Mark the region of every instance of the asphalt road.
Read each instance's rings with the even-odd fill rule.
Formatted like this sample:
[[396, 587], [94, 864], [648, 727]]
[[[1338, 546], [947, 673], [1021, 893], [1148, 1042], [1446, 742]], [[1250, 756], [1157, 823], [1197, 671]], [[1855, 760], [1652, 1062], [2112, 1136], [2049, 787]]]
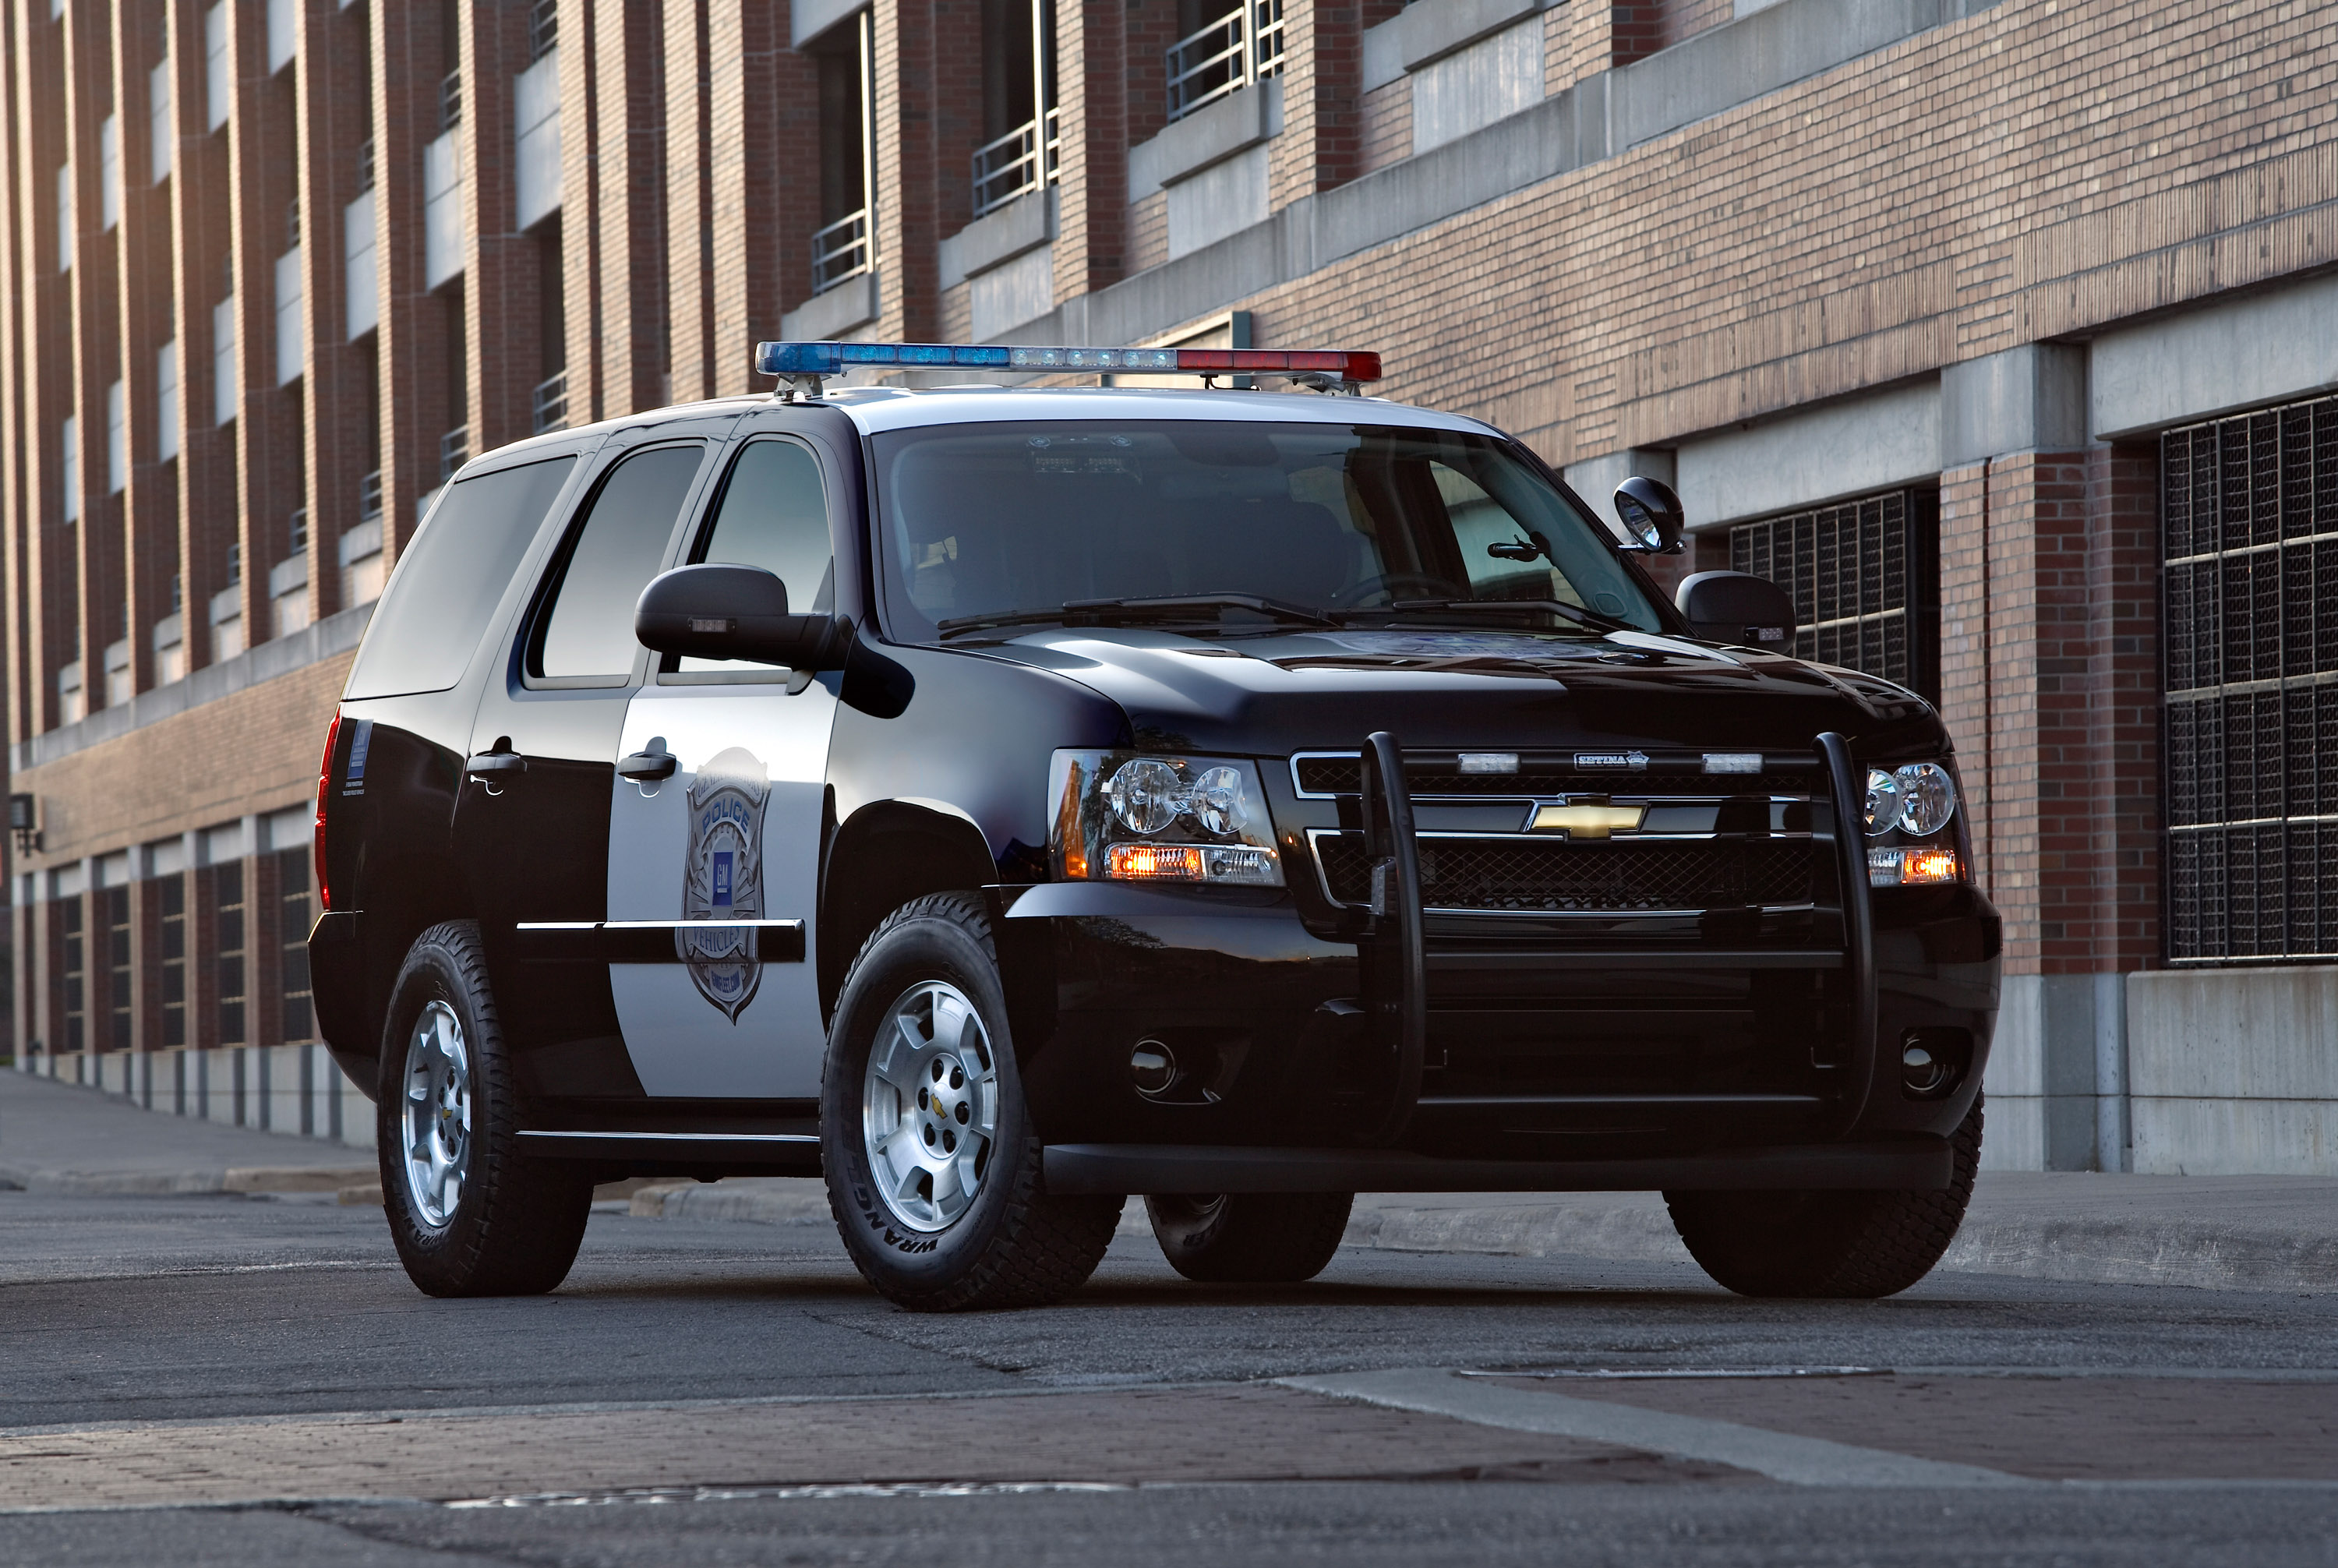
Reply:
[[898, 1313], [863, 1288], [827, 1229], [599, 1215], [565, 1289], [545, 1299], [440, 1303], [417, 1294], [395, 1267], [379, 1212], [291, 1199], [0, 1196], [0, 1563], [170, 1564], [1178, 1563], [2338, 1563], [2338, 1305], [2330, 1298], [1943, 1276], [1886, 1303], [1754, 1303], [1725, 1295], [1685, 1266], [1351, 1251], [1303, 1289], [1214, 1289], [1178, 1280], [1144, 1240], [1125, 1239], [1086, 1291], [1051, 1310], [940, 1318]]

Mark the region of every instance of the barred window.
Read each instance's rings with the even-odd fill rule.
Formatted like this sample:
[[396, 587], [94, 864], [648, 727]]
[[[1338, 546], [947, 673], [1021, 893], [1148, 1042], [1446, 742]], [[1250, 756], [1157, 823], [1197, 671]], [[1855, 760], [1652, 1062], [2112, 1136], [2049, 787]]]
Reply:
[[1799, 657], [1861, 671], [1902, 684], [1930, 700], [1938, 700], [1938, 493], [1920, 486], [1865, 496], [1830, 506], [1736, 526], [1730, 530], [1731, 568], [1769, 579], [1792, 594], [1799, 626], [1793, 652]]
[[280, 896], [281, 1036], [286, 1044], [304, 1043], [314, 1037], [313, 1011], [306, 943], [312, 917], [309, 885], [311, 849], [305, 846], [278, 851], [278, 881]]
[[2166, 955], [2173, 964], [2338, 956], [2338, 881], [2322, 874], [2338, 860], [2338, 398], [2324, 398], [2170, 431], [2162, 437], [2164, 717], [2167, 860]]

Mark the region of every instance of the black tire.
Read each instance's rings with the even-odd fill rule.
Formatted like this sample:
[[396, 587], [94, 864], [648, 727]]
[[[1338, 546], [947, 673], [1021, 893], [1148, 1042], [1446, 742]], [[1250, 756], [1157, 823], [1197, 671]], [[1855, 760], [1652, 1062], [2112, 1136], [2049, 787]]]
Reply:
[[[1125, 1197], [1050, 1195], [1042, 1187], [1042, 1149], [1023, 1098], [987, 908], [977, 894], [923, 897], [894, 911], [873, 931], [850, 968], [840, 996], [823, 1073], [820, 1145], [833, 1215], [855, 1266], [882, 1296], [912, 1311], [950, 1311], [1041, 1305], [1066, 1298], [1089, 1278], [1111, 1244]], [[964, 1048], [985, 1052], [993, 1120], [973, 1194], [961, 1211], [935, 1224], [913, 1225], [880, 1196], [864, 1130], [871, 1054], [879, 1032], [914, 995], [936, 985], [954, 988], [978, 1019], [987, 1042]]]
[[[517, 1147], [519, 1119], [512, 1062], [501, 1030], [476, 923], [444, 923], [424, 932], [410, 947], [392, 994], [381, 1051], [381, 1074], [377, 1099], [377, 1141], [387, 1217], [398, 1256], [416, 1287], [434, 1297], [522, 1295], [549, 1292], [565, 1279], [581, 1244], [592, 1206], [591, 1172], [579, 1164], [527, 1158]], [[427, 1104], [428, 1096], [409, 1101], [408, 1050], [425, 1014], [442, 1006], [459, 1028], [467, 1062], [469, 1128], [464, 1145], [460, 1192], [442, 1218], [428, 1214], [408, 1173], [404, 1137], [408, 1104]]]
[[1675, 1226], [1694, 1258], [1718, 1284], [1744, 1296], [1773, 1298], [1876, 1298], [1896, 1294], [1922, 1279], [1941, 1259], [1959, 1230], [1971, 1195], [1982, 1138], [1983, 1111], [1979, 1099], [1950, 1141], [1954, 1157], [1951, 1186], [1940, 1191], [1803, 1191], [1665, 1192]]
[[1144, 1200], [1155, 1238], [1171, 1266], [1190, 1280], [1212, 1283], [1294, 1283], [1312, 1279], [1330, 1263], [1341, 1241], [1353, 1202], [1353, 1193], [1271, 1193], [1267, 1194], [1148, 1195]]

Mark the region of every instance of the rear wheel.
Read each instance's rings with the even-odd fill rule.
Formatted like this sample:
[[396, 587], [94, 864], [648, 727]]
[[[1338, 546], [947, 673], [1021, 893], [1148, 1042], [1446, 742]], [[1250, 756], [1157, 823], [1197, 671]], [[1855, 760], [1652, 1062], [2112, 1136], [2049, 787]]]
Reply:
[[382, 1077], [377, 1100], [377, 1142], [387, 1214], [398, 1252], [413, 1283], [429, 1295], [447, 1297], [535, 1294], [555, 1289], [572, 1267], [590, 1214], [590, 1175], [582, 1166], [528, 1158], [517, 1148], [519, 1120], [512, 1064], [504, 1041], [476, 924], [452, 921], [428, 929], [411, 946], [393, 992], [382, 1050]]
[[1144, 1200], [1155, 1237], [1170, 1264], [1189, 1279], [1213, 1283], [1289, 1283], [1311, 1279], [1331, 1262], [1341, 1240], [1353, 1202], [1353, 1193], [1273, 1193], [1270, 1194], [1150, 1195]]
[[1954, 1160], [1951, 1185], [1940, 1191], [1798, 1191], [1665, 1192], [1675, 1229], [1695, 1260], [1716, 1282], [1737, 1293], [1754, 1297], [1881, 1298], [1904, 1290], [1924, 1278], [1943, 1256], [1957, 1233], [1971, 1195], [1981, 1141], [1984, 1112], [1979, 1099], [1950, 1141]]
[[1041, 1145], [1026, 1112], [986, 906], [977, 895], [951, 894], [919, 898], [886, 917], [856, 956], [840, 997], [823, 1077], [821, 1142], [831, 1208], [853, 1262], [880, 1294], [911, 1310], [949, 1310], [1044, 1304], [1069, 1294], [1088, 1278], [1110, 1245], [1124, 1198], [1048, 1195], [1041, 1181]]

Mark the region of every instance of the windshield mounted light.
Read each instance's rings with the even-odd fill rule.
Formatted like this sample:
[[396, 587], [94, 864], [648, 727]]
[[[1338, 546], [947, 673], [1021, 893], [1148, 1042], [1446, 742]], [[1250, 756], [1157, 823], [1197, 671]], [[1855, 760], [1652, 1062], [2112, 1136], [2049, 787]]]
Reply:
[[1281, 887], [1284, 881], [1257, 768], [1247, 760], [1156, 756], [1109, 751], [1058, 750], [1051, 766], [1051, 860], [1057, 877]]

